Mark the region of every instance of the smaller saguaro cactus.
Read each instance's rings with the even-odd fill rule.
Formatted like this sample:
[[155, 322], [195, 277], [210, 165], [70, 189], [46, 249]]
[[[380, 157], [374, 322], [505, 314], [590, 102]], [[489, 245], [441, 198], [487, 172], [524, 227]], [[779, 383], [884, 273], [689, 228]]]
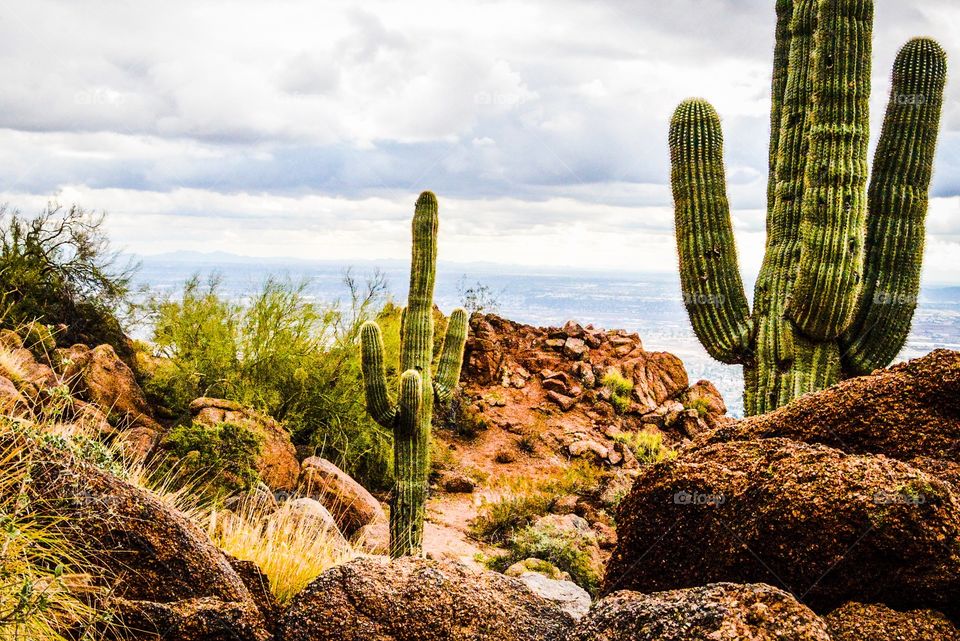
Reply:
[[433, 403], [448, 401], [459, 379], [468, 327], [467, 312], [459, 308], [453, 311], [450, 317], [435, 378], [431, 373], [434, 340], [433, 299], [436, 265], [438, 222], [438, 205], [434, 193], [422, 192], [417, 201], [412, 224], [412, 256], [408, 304], [402, 316], [399, 396], [394, 400], [389, 389], [384, 360], [384, 345], [380, 328], [375, 322], [366, 322], [361, 330], [361, 351], [367, 410], [380, 425], [393, 431], [395, 479], [390, 508], [390, 554], [394, 558], [421, 554], [429, 467], [429, 447]]

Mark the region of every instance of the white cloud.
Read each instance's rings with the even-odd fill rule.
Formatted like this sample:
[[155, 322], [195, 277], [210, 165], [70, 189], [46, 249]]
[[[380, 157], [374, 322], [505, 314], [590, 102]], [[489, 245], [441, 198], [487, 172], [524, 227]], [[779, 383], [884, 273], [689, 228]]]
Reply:
[[[769, 0], [609, 0], [593, 3], [545, 0], [405, 3], [291, 0], [280, 3], [172, 0], [164, 3], [79, 3], [62, 0], [34, 0], [0, 7], [0, 190], [17, 203], [42, 202], [51, 194], [111, 213], [120, 242], [142, 251], [206, 246], [255, 255], [292, 252], [403, 256], [404, 219], [418, 190], [432, 187], [444, 200], [451, 257], [644, 269], [674, 269], [666, 130], [673, 107], [691, 94], [712, 100], [724, 120], [730, 197], [745, 269], [757, 264], [763, 242], [769, 85], [774, 16]], [[917, 33], [937, 37], [959, 61], [960, 11], [954, 0], [878, 0], [874, 44], [873, 134], [879, 131], [893, 58], [901, 43]], [[960, 237], [960, 83], [950, 83], [935, 179], [927, 274], [947, 274], [949, 256]]]

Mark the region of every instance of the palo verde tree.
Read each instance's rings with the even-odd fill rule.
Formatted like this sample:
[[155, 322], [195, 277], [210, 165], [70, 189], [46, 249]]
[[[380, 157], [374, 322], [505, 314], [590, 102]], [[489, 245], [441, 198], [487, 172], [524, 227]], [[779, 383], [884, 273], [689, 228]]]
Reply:
[[436, 267], [438, 220], [438, 204], [433, 192], [423, 192], [417, 200], [412, 226], [412, 256], [408, 304], [401, 323], [401, 338], [399, 399], [392, 398], [387, 380], [384, 358], [384, 344], [379, 326], [373, 322], [365, 323], [361, 330], [362, 367], [368, 413], [383, 427], [392, 430], [394, 437], [394, 486], [391, 499], [390, 520], [390, 554], [394, 557], [417, 555], [421, 553], [429, 466], [429, 444], [434, 399], [441, 403], [447, 401], [458, 383], [469, 321], [464, 309], [456, 309], [451, 314], [435, 378], [431, 372], [434, 332], [432, 309]]
[[720, 121], [712, 105], [701, 99], [687, 100], [676, 109], [669, 132], [677, 241], [684, 301], [695, 332], [709, 353], [720, 362], [744, 366], [746, 414], [751, 415], [771, 411], [801, 394], [827, 387], [844, 377], [864, 374], [889, 364], [905, 343], [916, 304], [922, 261], [925, 218], [946, 73], [946, 56], [938, 43], [928, 39], [913, 39], [901, 49], [894, 64], [892, 90], [869, 184], [867, 158], [873, 0], [778, 0], [773, 76], [766, 249], [750, 312], [740, 277], [726, 193]]

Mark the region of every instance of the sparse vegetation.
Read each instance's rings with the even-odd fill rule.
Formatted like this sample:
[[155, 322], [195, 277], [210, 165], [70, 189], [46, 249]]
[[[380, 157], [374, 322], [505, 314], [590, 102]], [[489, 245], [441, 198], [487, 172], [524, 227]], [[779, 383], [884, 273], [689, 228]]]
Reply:
[[632, 382], [625, 378], [617, 371], [611, 370], [605, 374], [601, 380], [601, 384], [610, 392], [611, 396], [610, 401], [612, 405], [617, 413], [623, 413], [627, 411], [631, 403], [630, 396], [633, 390], [633, 386]]
[[61, 641], [67, 638], [88, 640], [95, 638], [95, 630], [106, 624], [107, 617], [94, 606], [97, 591], [89, 576], [81, 570], [86, 559], [79, 558], [69, 539], [62, 534], [57, 519], [44, 516], [35, 509], [29, 494], [31, 458], [31, 440], [13, 432], [17, 427], [3, 420], [0, 431], [3, 435], [3, 444], [0, 448], [0, 566], [0, 638], [45, 641]]
[[496, 543], [508, 540], [515, 532], [531, 523], [538, 517], [547, 514], [559, 498], [572, 494], [582, 495], [596, 490], [599, 485], [602, 471], [594, 465], [580, 460], [561, 472], [544, 479], [533, 481], [523, 478], [512, 478], [502, 489], [499, 500], [484, 503], [470, 527], [472, 535], [485, 542]]
[[709, 401], [705, 398], [697, 398], [690, 401], [684, 405], [684, 409], [692, 409], [696, 410], [700, 418], [704, 418], [710, 414], [710, 408]]
[[488, 285], [478, 281], [471, 285], [467, 284], [466, 276], [464, 275], [460, 280], [457, 287], [462, 307], [471, 315], [474, 313], [496, 313], [499, 309], [499, 299], [504, 290], [496, 291]]
[[524, 527], [513, 534], [507, 543], [509, 554], [491, 558], [488, 564], [491, 568], [502, 572], [514, 563], [529, 558], [539, 559], [550, 563], [570, 575], [572, 581], [592, 594], [596, 594], [599, 587], [600, 578], [593, 564], [587, 541], [580, 535], [550, 526], [540, 525]]
[[676, 457], [676, 452], [668, 447], [663, 442], [663, 435], [659, 432], [643, 430], [641, 431], [624, 431], [615, 435], [614, 439], [630, 449], [638, 461], [643, 464], [653, 464]]

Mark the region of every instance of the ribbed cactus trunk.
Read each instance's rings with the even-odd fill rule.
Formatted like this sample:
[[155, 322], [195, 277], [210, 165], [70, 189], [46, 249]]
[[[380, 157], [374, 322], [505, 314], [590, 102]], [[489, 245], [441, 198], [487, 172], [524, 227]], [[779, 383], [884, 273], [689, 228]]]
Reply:
[[772, 96], [766, 249], [750, 312], [740, 277], [725, 185], [722, 132], [717, 114], [708, 102], [696, 98], [680, 104], [673, 118], [669, 136], [678, 251], [685, 305], [697, 336], [714, 359], [744, 366], [744, 404], [747, 415], [769, 412], [801, 394], [827, 387], [847, 375], [859, 375], [890, 364], [906, 340], [918, 292], [927, 200], [946, 76], [945, 53], [929, 39], [913, 39], [902, 48], [895, 63], [892, 92], [868, 190], [867, 152], [873, 4], [872, 0], [778, 0]]
[[368, 412], [379, 424], [393, 432], [395, 480], [390, 507], [390, 552], [393, 557], [421, 554], [428, 478], [430, 434], [434, 397], [441, 402], [448, 400], [459, 379], [468, 327], [467, 313], [462, 309], [454, 310], [449, 321], [436, 378], [432, 377], [433, 341], [433, 294], [435, 281], [438, 225], [438, 206], [436, 198], [431, 192], [423, 192], [417, 201], [412, 226], [413, 243], [408, 304], [404, 311], [401, 327], [400, 382], [397, 402], [392, 399], [387, 381], [382, 335], [376, 323], [368, 322], [361, 329], [361, 354]]

